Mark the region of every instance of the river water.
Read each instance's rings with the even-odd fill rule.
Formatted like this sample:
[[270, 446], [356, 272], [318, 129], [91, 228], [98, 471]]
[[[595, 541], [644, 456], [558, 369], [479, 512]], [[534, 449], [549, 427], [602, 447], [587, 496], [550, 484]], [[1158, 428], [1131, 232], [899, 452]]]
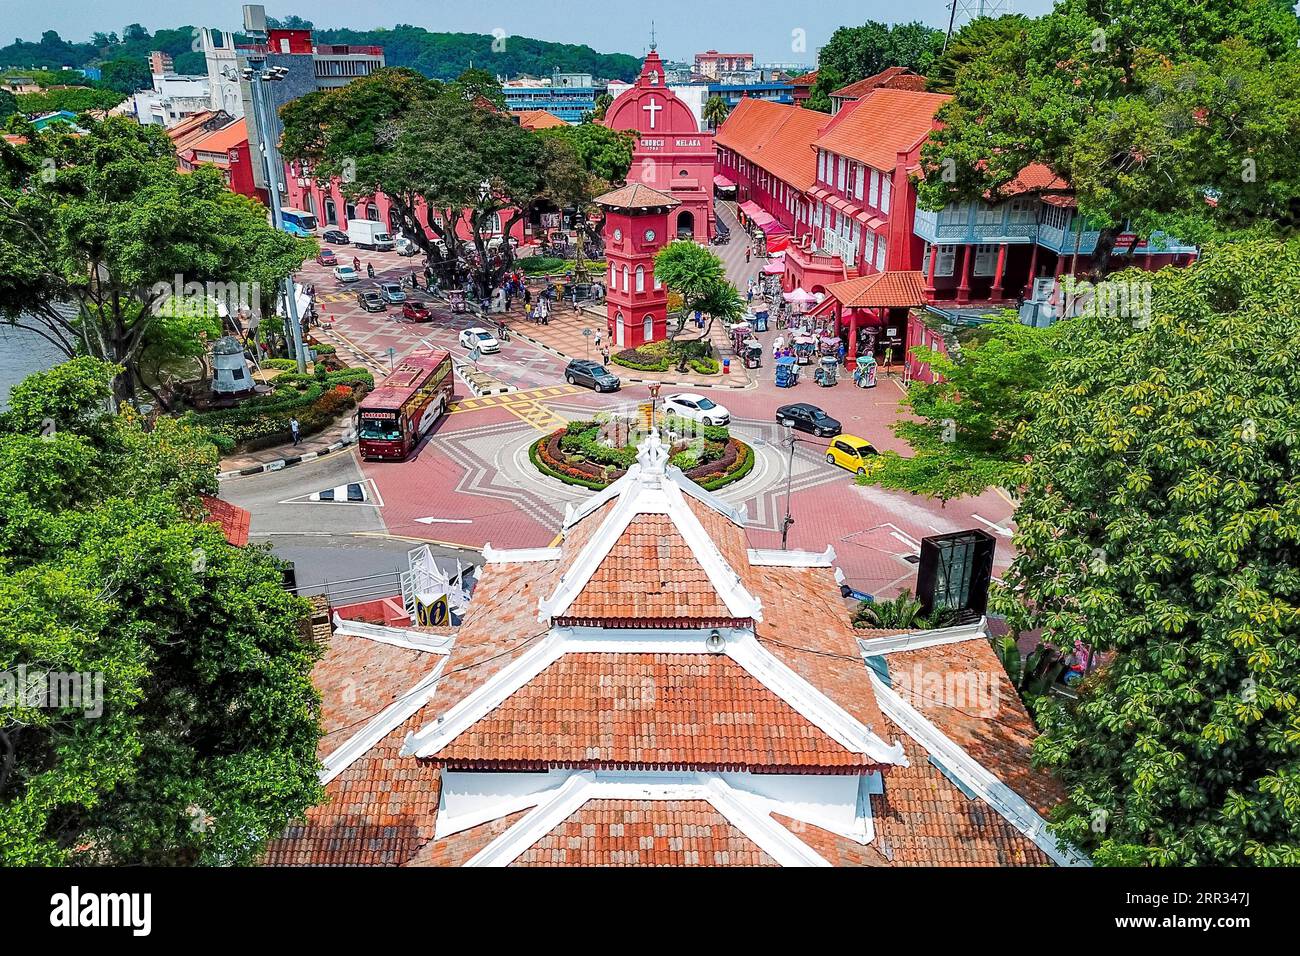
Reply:
[[13, 386], [32, 373], [44, 370], [66, 359], [65, 355], [52, 344], [38, 334], [0, 323], [0, 408], [6, 408], [10, 391]]

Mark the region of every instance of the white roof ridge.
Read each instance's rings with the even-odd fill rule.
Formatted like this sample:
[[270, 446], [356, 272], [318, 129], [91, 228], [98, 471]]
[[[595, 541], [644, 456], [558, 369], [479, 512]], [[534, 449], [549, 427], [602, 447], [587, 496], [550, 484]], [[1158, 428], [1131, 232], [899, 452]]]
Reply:
[[1064, 866], [1091, 866], [1090, 861], [1069, 847], [1059, 842], [1049, 830], [1047, 822], [1028, 802], [944, 733], [918, 710], [884, 682], [869, 666], [867, 671], [883, 713], [925, 749], [931, 756], [940, 759], [947, 770], [1058, 864]]
[[[731, 615], [736, 618], [762, 619], [762, 602], [747, 589], [737, 569], [732, 568], [686, 501], [683, 485], [688, 482], [683, 476], [679, 481], [666, 466], [667, 454], [654, 430], [638, 450], [638, 463], [605, 492], [619, 486], [616, 496], [605, 496], [600, 504], [616, 499], [614, 508], [561, 576], [550, 596], [538, 600], [538, 620], [542, 622], [562, 616], [583, 591], [602, 563], [636, 517], [643, 514], [665, 514], [688, 546]], [[566, 520], [577, 520], [594, 510], [590, 499], [588, 505], [571, 513]], [[734, 521], [737, 515], [732, 510], [726, 515]]]
[[832, 544], [822, 552], [774, 549], [748, 549], [748, 555], [751, 566], [807, 568], [832, 567], [837, 555]]
[[436, 690], [438, 680], [449, 658], [442, 656], [430, 673], [423, 678], [409, 691], [401, 696], [369, 721], [360, 731], [348, 739], [321, 761], [324, 769], [318, 774], [319, 783], [326, 785], [372, 748], [381, 740], [420, 710], [432, 697]]
[[435, 635], [409, 628], [395, 627], [345, 619], [341, 618], [336, 611], [333, 621], [334, 632], [349, 636], [423, 652], [445, 655], [449, 654], [455, 638], [455, 634]]
[[466, 867], [504, 867], [513, 862], [591, 800], [700, 800], [708, 803], [733, 826], [782, 866], [831, 866], [829, 862], [766, 812], [751, 806], [721, 775], [713, 773], [602, 773], [578, 770], [572, 772], [562, 785], [539, 794], [536, 806], [466, 862]]
[[904, 634], [872, 638], [857, 638], [860, 651], [864, 657], [881, 655], [969, 641], [979, 638], [987, 639], [987, 618], [982, 618], [979, 622], [951, 627], [910, 631]]
[[494, 548], [488, 541], [483, 548], [482, 553], [486, 564], [501, 564], [540, 563], [559, 560], [562, 556], [562, 550], [557, 547], [527, 548], [519, 549], [504, 549]]

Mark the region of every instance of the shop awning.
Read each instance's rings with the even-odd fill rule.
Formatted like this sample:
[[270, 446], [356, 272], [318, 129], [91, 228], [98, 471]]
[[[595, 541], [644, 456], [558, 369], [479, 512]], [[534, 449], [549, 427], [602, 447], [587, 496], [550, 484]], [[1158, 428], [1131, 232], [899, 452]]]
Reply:
[[[768, 233], [766, 239], [767, 251], [772, 254], [785, 251], [790, 244], [791, 238], [787, 230], [779, 234]], [[778, 227], [783, 230], [786, 228], [777, 223], [773, 223], [773, 228]]]
[[892, 308], [919, 307], [926, 303], [923, 274], [919, 271], [891, 271], [863, 276], [832, 284], [827, 287], [828, 294], [833, 297], [845, 308]]
[[734, 189], [737, 185], [727, 177], [716, 173], [713, 180], [715, 187], [722, 189]]
[[755, 202], [750, 200], [740, 203], [740, 210], [759, 228], [763, 228], [767, 225], [775, 221], [773, 217]]

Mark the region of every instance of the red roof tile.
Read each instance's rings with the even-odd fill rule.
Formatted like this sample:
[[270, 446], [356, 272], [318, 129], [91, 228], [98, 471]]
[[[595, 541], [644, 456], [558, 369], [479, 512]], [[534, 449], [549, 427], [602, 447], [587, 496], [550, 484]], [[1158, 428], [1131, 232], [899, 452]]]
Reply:
[[654, 208], [666, 206], [671, 207], [681, 204], [678, 199], [640, 183], [631, 183], [597, 197], [593, 200], [596, 204], [615, 208], [636, 209]]
[[898, 154], [909, 150], [934, 128], [934, 116], [938, 109], [950, 99], [948, 95], [882, 88], [873, 91], [863, 98], [842, 108], [816, 143], [818, 147], [863, 162], [875, 169], [890, 172], [896, 167]]
[[251, 512], [212, 496], [202, 495], [200, 497], [209, 514], [206, 522], [218, 525], [229, 543], [238, 547], [248, 544], [251, 519]]
[[918, 271], [892, 271], [865, 275], [827, 286], [825, 290], [846, 308], [886, 307], [919, 307], [926, 303], [923, 274]]
[[633, 519], [577, 597], [563, 614], [563, 619], [633, 619], [639, 622], [649, 618], [730, 618], [730, 613], [701, 565], [668, 516], [663, 514], [642, 514]]
[[590, 800], [516, 859], [514, 866], [777, 866], [775, 861], [706, 801], [700, 800]]
[[865, 755], [848, 751], [726, 656], [641, 653], [570, 653], [546, 668], [502, 704], [457, 737], [432, 759], [459, 769], [536, 769], [553, 766], [613, 769], [647, 769], [748, 770], [764, 772], [793, 772], [814, 767], [821, 772], [859, 772], [872, 763]]
[[520, 127], [531, 130], [568, 126], [566, 122], [548, 111], [539, 109], [537, 110], [530, 110], [512, 111], [512, 115], [518, 118]]
[[718, 130], [716, 138], [717, 145], [731, 149], [796, 189], [807, 189], [814, 183], [816, 176], [816, 154], [812, 147], [821, 127], [830, 120], [825, 114], [799, 107], [746, 97], [741, 99]]
[[859, 99], [875, 89], [881, 88], [924, 91], [927, 82], [925, 77], [914, 73], [905, 67], [892, 66], [877, 74], [844, 86], [829, 94], [833, 97], [848, 99]]

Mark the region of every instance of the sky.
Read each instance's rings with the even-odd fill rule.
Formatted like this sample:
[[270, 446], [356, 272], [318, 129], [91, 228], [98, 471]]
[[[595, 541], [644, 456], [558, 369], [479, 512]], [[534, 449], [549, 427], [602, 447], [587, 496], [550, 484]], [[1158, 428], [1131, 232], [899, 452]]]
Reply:
[[[829, 2], [821, 0], [497, 0], [491, 3], [450, 0], [350, 0], [346, 3], [273, 0], [265, 5], [270, 16], [298, 15], [320, 27], [369, 28], [407, 23], [436, 31], [492, 34], [494, 30], [546, 40], [587, 44], [598, 51], [642, 54], [648, 46], [653, 18], [661, 56], [683, 60], [709, 47], [731, 52], [752, 52], [763, 62], [815, 62], [816, 51], [839, 25], [858, 25], [870, 19], [892, 22], [920, 21], [945, 29], [949, 18], [948, 0]], [[235, 29], [243, 23], [240, 0], [43, 0], [0, 0], [0, 45], [18, 38], [34, 42], [46, 30], [54, 29], [65, 39], [84, 41], [95, 31], [120, 32], [124, 26], [137, 21], [150, 30], [187, 24]], [[1052, 0], [999, 0], [1032, 17], [1049, 10]]]

